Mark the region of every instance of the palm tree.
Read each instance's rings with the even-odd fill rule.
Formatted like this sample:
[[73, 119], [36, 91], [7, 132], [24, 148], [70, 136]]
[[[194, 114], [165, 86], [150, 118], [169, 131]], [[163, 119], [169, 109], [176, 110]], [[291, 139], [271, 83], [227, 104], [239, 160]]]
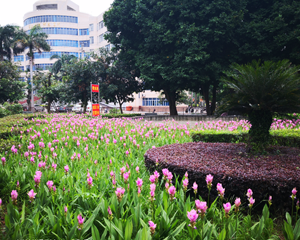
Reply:
[[34, 111], [34, 100], [33, 87], [33, 83], [32, 79], [33, 77], [33, 72], [34, 56], [34, 52], [36, 51], [40, 53], [43, 51], [50, 51], [50, 47], [46, 41], [48, 37], [48, 35], [42, 31], [41, 27], [38, 25], [36, 25], [31, 29], [27, 35], [24, 31], [21, 38], [21, 39], [16, 42], [18, 44], [25, 48], [28, 48], [27, 56], [29, 57], [30, 61], [30, 75], [32, 92], [31, 97], [31, 111]]
[[10, 61], [11, 59], [12, 54], [14, 55], [18, 55], [16, 54], [23, 52], [24, 49], [20, 45], [16, 44], [14, 44], [18, 38], [19, 36], [19, 34], [18, 27], [10, 25], [5, 25], [7, 26], [0, 26], [0, 61], [3, 61], [4, 59], [5, 58]]
[[62, 56], [56, 55], [51, 56], [50, 60], [54, 59], [58, 59], [53, 65], [51, 69], [51, 72], [55, 75], [59, 74], [58, 73], [61, 69], [64, 64], [69, 64], [71, 60], [76, 58], [77, 57], [73, 55], [69, 55], [63, 54]]
[[288, 59], [276, 62], [268, 61], [262, 63], [259, 61], [252, 61], [251, 63], [244, 65], [235, 64], [231, 66], [232, 71], [226, 72], [226, 78], [223, 80], [231, 90], [231, 94], [227, 95], [218, 110], [219, 114], [232, 110], [248, 115], [251, 126], [249, 133], [250, 137], [250, 143], [262, 143], [262, 146], [268, 142], [270, 135], [269, 130], [273, 119], [274, 113], [283, 113], [300, 112], [300, 83], [299, 68], [291, 65]]

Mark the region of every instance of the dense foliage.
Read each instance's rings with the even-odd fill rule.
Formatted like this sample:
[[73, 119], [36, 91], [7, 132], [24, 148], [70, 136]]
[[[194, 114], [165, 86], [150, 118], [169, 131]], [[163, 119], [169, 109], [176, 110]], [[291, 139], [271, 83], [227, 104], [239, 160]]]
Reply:
[[[25, 238], [86, 239], [90, 237], [97, 239], [157, 239], [171, 238], [176, 239], [231, 239], [235, 237], [246, 239], [278, 239], [274, 234], [273, 221], [266, 206], [258, 222], [251, 217], [251, 212], [246, 201], [242, 200], [240, 206], [237, 198], [235, 207], [232, 200], [218, 198], [215, 202], [210, 201], [199, 191], [199, 195], [189, 194], [193, 176], [186, 175], [182, 183], [178, 178], [166, 169], [162, 172], [148, 173], [145, 168], [143, 155], [150, 147], [152, 152], [163, 145], [190, 142], [188, 125], [181, 125], [174, 122], [154, 123], [137, 119], [133, 120], [124, 118], [118, 119], [87, 118], [83, 115], [63, 115], [53, 114], [44, 118], [24, 119], [22, 123], [30, 124], [26, 131], [23, 127], [21, 135], [10, 135], [9, 140], [18, 142], [7, 153], [1, 152], [2, 165], [0, 169], [0, 187], [1, 207], [5, 216], [5, 229], [4, 238], [10, 239]], [[287, 214], [287, 221], [284, 233], [296, 236], [300, 221], [294, 226], [297, 217], [295, 208], [291, 215]], [[223, 183], [226, 190], [230, 188], [230, 183], [225, 179], [219, 179], [216, 173], [216, 179], [212, 180], [213, 190], [218, 182]], [[259, 197], [260, 192], [253, 191], [252, 203], [255, 208], [254, 198]], [[204, 180], [198, 183], [201, 190], [207, 186]], [[7, 126], [14, 131], [19, 131], [18, 127]], [[241, 192], [236, 196], [243, 198], [245, 192]], [[158, 161], [159, 167], [164, 161]], [[158, 176], [165, 176], [166, 181]], [[289, 186], [290, 191], [296, 186]], [[271, 207], [278, 207], [275, 203]]]

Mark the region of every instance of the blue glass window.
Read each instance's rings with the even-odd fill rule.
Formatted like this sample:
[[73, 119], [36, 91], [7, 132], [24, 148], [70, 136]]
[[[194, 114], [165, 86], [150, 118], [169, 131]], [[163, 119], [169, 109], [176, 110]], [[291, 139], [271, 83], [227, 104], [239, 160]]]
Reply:
[[[38, 70], [49, 70], [53, 65], [52, 63], [49, 63], [45, 64], [35, 64], [33, 67], [33, 71]], [[27, 65], [26, 68], [29, 69], [30, 69], [30, 65]]]
[[165, 99], [164, 98], [162, 102], [160, 98], [143, 98], [143, 102], [142, 105], [145, 106], [169, 106], [169, 102]]
[[[78, 35], [78, 29], [72, 28], [42, 28], [42, 32], [46, 33], [47, 34], [54, 34], [71, 35]], [[30, 30], [27, 30], [26, 33], [29, 34]]]
[[78, 41], [72, 40], [46, 40], [49, 45], [52, 46], [58, 46], [73, 47], [77, 47], [78, 49]]
[[90, 41], [88, 40], [83, 40], [85, 41], [80, 41], [79, 44], [80, 47], [89, 47], [90, 45]]
[[79, 29], [79, 35], [89, 35], [89, 29]]
[[90, 44], [94, 44], [94, 37], [92, 37], [94, 36], [90, 37]]
[[22, 55], [18, 56], [14, 56], [14, 62], [20, 62], [18, 61], [23, 62], [24, 60], [24, 56]]
[[18, 66], [18, 68], [20, 71], [24, 71], [24, 66]]
[[37, 23], [42, 22], [63, 22], [78, 23], [78, 17], [69, 16], [55, 15], [45, 15], [43, 16], [37, 16], [29, 18], [27, 18], [24, 22], [24, 26], [28, 25], [29, 24]]
[[[34, 53], [34, 59], [49, 59], [51, 56], [56, 55], [60, 56], [61, 57], [63, 55], [73, 55], [78, 58], [78, 52], [44, 52], [40, 53]], [[28, 56], [26, 56], [26, 60], [29, 60]]]

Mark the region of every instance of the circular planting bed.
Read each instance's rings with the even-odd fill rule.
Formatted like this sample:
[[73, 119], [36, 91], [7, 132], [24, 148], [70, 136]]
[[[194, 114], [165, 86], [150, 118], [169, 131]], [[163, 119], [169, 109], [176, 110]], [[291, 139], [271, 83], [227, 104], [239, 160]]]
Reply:
[[[285, 208], [291, 206], [291, 190], [295, 187], [300, 191], [300, 150], [295, 148], [272, 146], [269, 155], [246, 155], [245, 144], [221, 143], [208, 143], [199, 142], [195, 143], [175, 144], [149, 149], [145, 154], [145, 162], [146, 166], [150, 171], [159, 170], [166, 168], [181, 179], [187, 170], [189, 177], [189, 187], [190, 189], [194, 181], [198, 183], [198, 192], [203, 198], [207, 197], [208, 192], [205, 180], [206, 175], [211, 174], [214, 176], [211, 193], [215, 198], [217, 195], [216, 187], [217, 183], [221, 183], [225, 189], [225, 199], [231, 196], [240, 197], [246, 202], [246, 193], [248, 188], [253, 189], [253, 196], [256, 201], [256, 204], [268, 199], [269, 194], [273, 197], [273, 202], [276, 208]], [[158, 166], [155, 164], [158, 159]]]

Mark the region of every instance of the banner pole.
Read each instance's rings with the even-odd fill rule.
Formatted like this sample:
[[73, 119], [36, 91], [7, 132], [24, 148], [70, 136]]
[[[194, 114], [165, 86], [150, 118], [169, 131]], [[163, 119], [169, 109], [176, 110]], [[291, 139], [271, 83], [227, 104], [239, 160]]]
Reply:
[[91, 106], [92, 110], [91, 108], [92, 114], [93, 117], [93, 113], [92, 102], [92, 82], [90, 82], [91, 92]]

